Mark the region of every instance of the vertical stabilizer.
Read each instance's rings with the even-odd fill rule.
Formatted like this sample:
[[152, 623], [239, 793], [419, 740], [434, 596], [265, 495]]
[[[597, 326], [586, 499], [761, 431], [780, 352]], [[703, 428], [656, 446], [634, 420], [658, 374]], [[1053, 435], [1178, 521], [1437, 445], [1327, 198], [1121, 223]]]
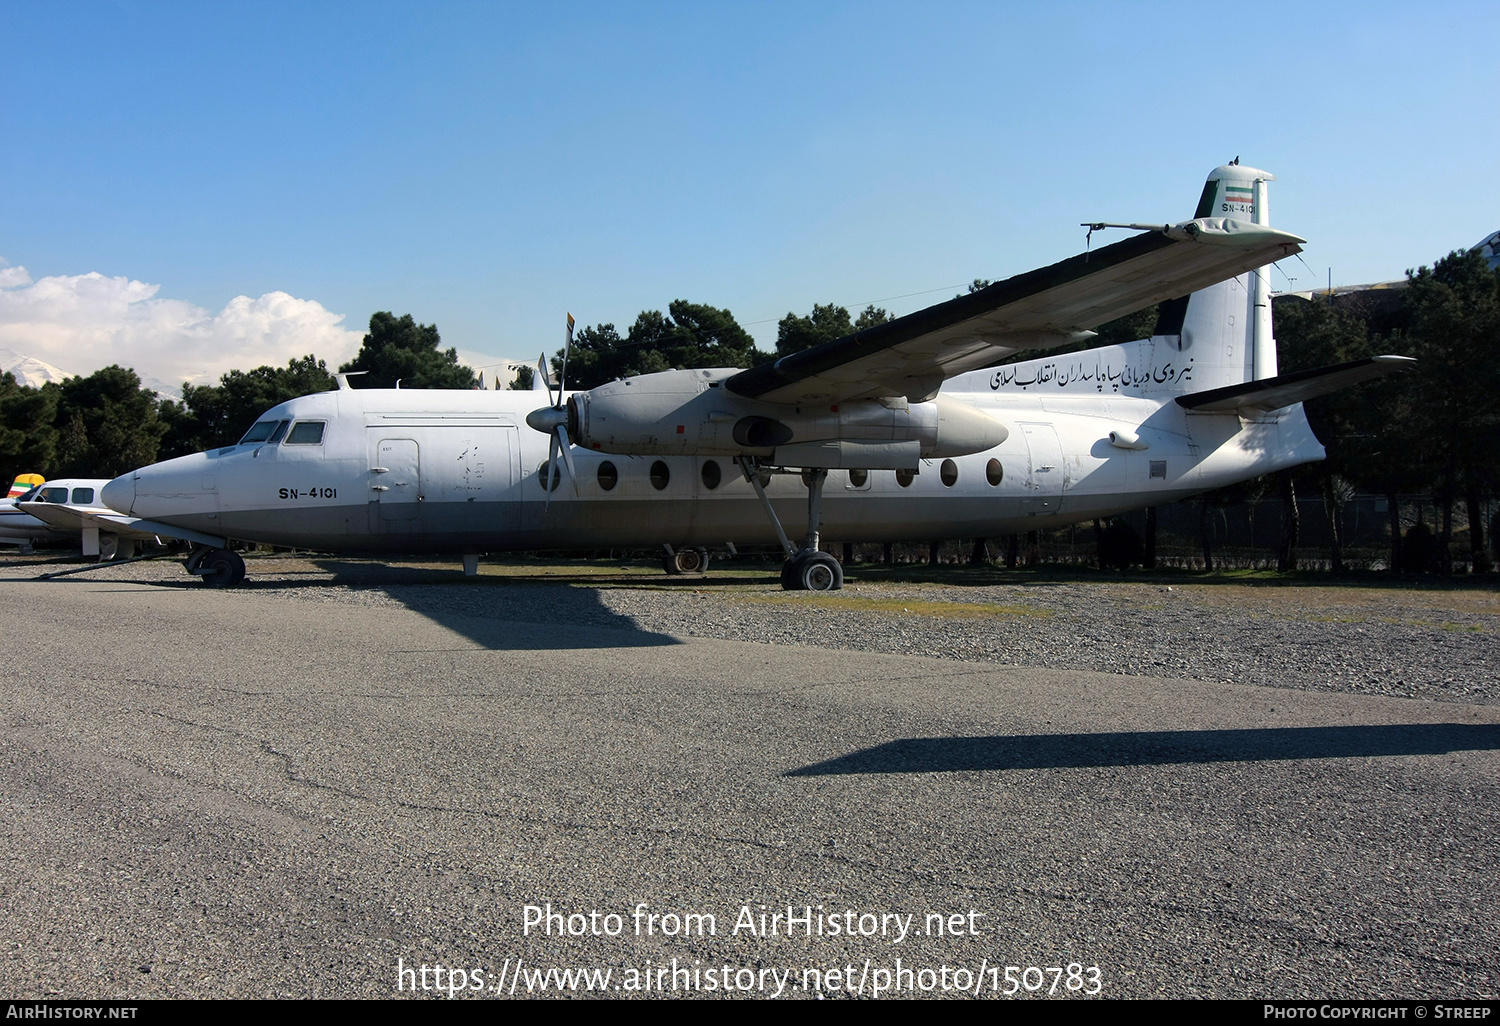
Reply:
[[[1191, 391], [1228, 386], [1277, 374], [1277, 364], [1271, 317], [1268, 266], [1162, 305], [1162, 316], [1154, 333], [1160, 343], [1192, 358], [1195, 370]], [[1275, 179], [1271, 173], [1235, 163], [1216, 168], [1207, 179], [1194, 217], [1226, 217], [1269, 226], [1268, 182]]]
[[[1270, 306], [1269, 265], [1185, 296], [1162, 302], [1151, 338], [1059, 356], [1045, 356], [955, 378], [946, 387], [954, 390], [1030, 391], [1037, 390], [1168, 398], [1221, 388], [1278, 375]], [[1269, 227], [1268, 184], [1275, 175], [1236, 163], [1218, 167], [1208, 175], [1194, 218], [1227, 218]]]

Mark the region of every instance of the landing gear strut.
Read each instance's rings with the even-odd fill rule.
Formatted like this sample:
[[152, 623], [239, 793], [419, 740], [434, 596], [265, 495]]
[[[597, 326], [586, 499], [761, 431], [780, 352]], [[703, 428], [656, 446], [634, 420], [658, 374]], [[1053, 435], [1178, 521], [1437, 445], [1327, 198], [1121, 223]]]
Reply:
[[781, 571], [781, 583], [784, 590], [828, 591], [842, 589], [843, 573], [841, 565], [835, 557], [819, 550], [819, 531], [821, 519], [821, 492], [828, 473], [825, 468], [811, 468], [803, 474], [808, 486], [808, 532], [801, 549], [794, 547], [785, 532], [766, 494], [755, 465], [749, 457], [739, 457], [739, 463], [742, 471], [755, 490], [774, 528], [788, 558]]

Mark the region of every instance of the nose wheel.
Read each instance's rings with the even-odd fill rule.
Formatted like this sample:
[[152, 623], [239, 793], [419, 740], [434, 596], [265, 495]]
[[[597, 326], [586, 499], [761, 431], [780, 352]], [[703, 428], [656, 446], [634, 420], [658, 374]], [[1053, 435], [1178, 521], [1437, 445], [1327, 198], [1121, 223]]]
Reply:
[[201, 577], [205, 585], [215, 588], [228, 588], [237, 586], [245, 579], [246, 568], [243, 560], [238, 553], [228, 549], [210, 549], [205, 546], [198, 546], [190, 555], [185, 565], [188, 572]]

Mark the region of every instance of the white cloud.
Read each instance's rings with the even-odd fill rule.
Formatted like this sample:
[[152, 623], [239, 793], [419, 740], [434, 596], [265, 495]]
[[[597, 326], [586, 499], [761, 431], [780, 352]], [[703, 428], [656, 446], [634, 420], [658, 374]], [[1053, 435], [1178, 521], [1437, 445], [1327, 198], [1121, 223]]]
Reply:
[[0, 289], [17, 287], [31, 284], [31, 278], [24, 267], [10, 267], [0, 267]]
[[96, 273], [46, 277], [33, 282], [24, 267], [0, 266], [0, 345], [85, 375], [112, 363], [134, 368], [141, 377], [173, 382], [211, 383], [230, 368], [246, 370], [266, 364], [279, 365], [312, 352], [333, 366], [352, 358], [364, 333], [342, 328], [343, 315], [332, 313], [316, 301], [300, 299], [279, 291], [257, 297], [237, 296], [217, 314], [182, 300], [156, 298], [161, 286]]

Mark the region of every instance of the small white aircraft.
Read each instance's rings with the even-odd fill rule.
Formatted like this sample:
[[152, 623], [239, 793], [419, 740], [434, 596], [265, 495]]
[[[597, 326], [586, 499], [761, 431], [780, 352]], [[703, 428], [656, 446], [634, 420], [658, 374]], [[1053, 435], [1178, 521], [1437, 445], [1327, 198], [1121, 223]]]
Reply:
[[[833, 590], [843, 584], [840, 563], [818, 547], [822, 529], [843, 541], [893, 541], [985, 536], [1049, 527], [1171, 501], [1324, 457], [1300, 401], [1410, 363], [1387, 356], [1312, 372], [1278, 375], [1266, 274], [1256, 269], [1299, 250], [1303, 239], [1268, 227], [1267, 173], [1233, 163], [1211, 172], [1194, 219], [1177, 223], [1090, 226], [1137, 229], [1133, 237], [753, 369], [680, 370], [637, 376], [555, 398], [537, 410], [535, 392], [352, 389], [341, 375], [339, 389], [284, 402], [263, 415], [237, 444], [153, 465], [119, 477], [103, 489], [118, 525], [195, 542], [186, 567], [213, 586], [233, 585], [245, 574], [230, 538], [326, 551], [462, 553], [467, 574], [484, 551], [662, 546], [669, 573], [702, 570], [708, 547], [779, 542], [788, 554], [781, 581], [787, 589]], [[1090, 327], [1166, 300], [1153, 337], [1050, 359], [995, 366], [1004, 356], [1092, 337]]]
[[[108, 558], [116, 558], [121, 540], [119, 531], [106, 532], [103, 537], [94, 525], [84, 520], [91, 514], [113, 515], [113, 511], [104, 505], [101, 494], [108, 479], [55, 479], [43, 482], [38, 475], [23, 475], [37, 480], [30, 489], [11, 488], [16, 494], [0, 502], [0, 543], [17, 544], [23, 554], [28, 554], [33, 544], [40, 541], [80, 538], [84, 555], [104, 555]], [[132, 551], [136, 533], [121, 529], [128, 539], [124, 550]]]

